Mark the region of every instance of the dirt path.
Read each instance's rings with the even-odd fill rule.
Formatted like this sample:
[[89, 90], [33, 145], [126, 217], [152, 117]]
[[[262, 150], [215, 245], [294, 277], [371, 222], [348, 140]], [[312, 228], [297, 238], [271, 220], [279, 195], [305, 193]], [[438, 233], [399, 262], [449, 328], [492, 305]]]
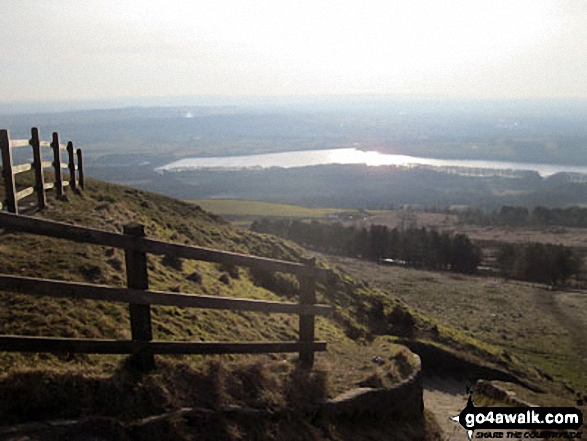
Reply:
[[550, 291], [546, 290], [541, 290], [535, 292], [535, 299], [537, 304], [545, 314], [552, 315], [563, 328], [568, 331], [574, 344], [577, 354], [587, 365], [587, 293], [581, 292]]
[[[467, 441], [467, 433], [463, 427], [449, 419], [452, 416], [457, 415], [462, 411], [466, 404], [467, 399], [466, 390], [467, 383], [453, 378], [426, 377], [424, 380], [424, 396], [425, 408], [433, 413], [434, 416], [444, 433], [443, 441]], [[502, 432], [505, 440], [506, 436], [507, 430], [492, 430], [491, 433]], [[536, 441], [542, 441], [544, 438], [532, 438]]]
[[[553, 316], [562, 328], [568, 331], [578, 354], [587, 367], [587, 294], [583, 292], [570, 292], [541, 290], [535, 292], [535, 300], [543, 314]], [[464, 407], [466, 403], [466, 382], [450, 378], [428, 377], [424, 381], [424, 400], [426, 409], [432, 412], [445, 434], [444, 441], [462, 441], [467, 439], [466, 431], [459, 425], [449, 420], [450, 416], [458, 414]]]
[[450, 420], [451, 416], [457, 415], [462, 411], [466, 404], [467, 397], [466, 390], [467, 383], [453, 378], [424, 377], [424, 398], [425, 408], [433, 413], [436, 420], [444, 432], [444, 441], [462, 441], [468, 439], [465, 430], [457, 423]]

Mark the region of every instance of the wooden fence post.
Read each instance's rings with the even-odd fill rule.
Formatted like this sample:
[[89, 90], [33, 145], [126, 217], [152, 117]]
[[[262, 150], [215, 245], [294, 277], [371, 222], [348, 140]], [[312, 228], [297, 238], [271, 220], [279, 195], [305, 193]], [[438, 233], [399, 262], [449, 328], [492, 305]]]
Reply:
[[[300, 305], [313, 305], [316, 303], [315, 288], [315, 279], [313, 275], [305, 274], [302, 276], [297, 276], [300, 284]], [[300, 315], [299, 320], [299, 341], [305, 343], [312, 343], [315, 338], [315, 315]], [[313, 367], [314, 359], [314, 350], [301, 350], [299, 356], [300, 364], [302, 368], [310, 369]], [[310, 259], [307, 264], [312, 270], [315, 265], [315, 259]]]
[[76, 176], [75, 165], [75, 154], [74, 149], [73, 142], [69, 141], [67, 145], [68, 159], [68, 164], [70, 176], [69, 179], [69, 185], [73, 192], [77, 190]]
[[46, 206], [46, 197], [44, 185], [44, 177], [42, 161], [42, 157], [40, 143], [40, 137], [38, 128], [31, 128], [31, 137], [30, 144], [33, 150], [33, 166], [35, 173], [35, 189], [37, 193], [38, 206], [40, 210], [44, 209]]
[[83, 161], [82, 155], [82, 151], [79, 147], [76, 151], [78, 167], [78, 179], [79, 187], [83, 190], [85, 187], [84, 182]]
[[[146, 253], [129, 249], [125, 249], [125, 261], [127, 276], [127, 287], [137, 289], [148, 289], [149, 284], [148, 279], [147, 260]], [[129, 308], [131, 326], [132, 340], [143, 342], [147, 342], [152, 340], [151, 312], [149, 305], [130, 303]], [[142, 370], [151, 370], [155, 368], [155, 362], [153, 353], [142, 351], [134, 356], [138, 367]], [[132, 223], [123, 226], [123, 233], [130, 236], [138, 238], [145, 237], [144, 226], [136, 223]]]
[[59, 136], [57, 132], [53, 132], [52, 137], [52, 141], [51, 146], [53, 150], [53, 156], [54, 158], [53, 163], [55, 179], [55, 185], [56, 193], [57, 197], [63, 197], [63, 179], [61, 167], [61, 153], [59, 141]]
[[2, 162], [4, 179], [7, 210], [12, 213], [18, 214], [18, 207], [16, 197], [16, 189], [13, 171], [13, 166], [10, 142], [10, 135], [8, 130], [0, 130], [0, 145], [2, 156]]

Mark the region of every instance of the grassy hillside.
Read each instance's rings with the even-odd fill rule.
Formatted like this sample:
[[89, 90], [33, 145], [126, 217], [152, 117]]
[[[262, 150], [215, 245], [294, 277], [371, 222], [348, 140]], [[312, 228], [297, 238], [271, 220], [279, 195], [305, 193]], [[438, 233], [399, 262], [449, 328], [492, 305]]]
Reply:
[[546, 380], [539, 384], [552, 391], [568, 386], [586, 396], [587, 378], [585, 374], [587, 347], [585, 343], [587, 332], [587, 297], [584, 292], [552, 291], [544, 285], [495, 278], [426, 271], [378, 265], [374, 263], [336, 256], [322, 256], [331, 263], [343, 267], [354, 276], [369, 280], [372, 285], [401, 300], [417, 311], [460, 335], [459, 339], [470, 337], [480, 345], [499, 350], [505, 357], [510, 359], [509, 368], [513, 369], [513, 359], [527, 370], [538, 370]]
[[[542, 382], [541, 375], [489, 342], [481, 342], [463, 331], [411, 310], [405, 303], [334, 268], [332, 280], [326, 285], [318, 284], [318, 300], [335, 306], [333, 317], [317, 319], [316, 339], [328, 341], [329, 352], [317, 355], [317, 367], [311, 374], [298, 371], [294, 355], [258, 357], [158, 357], [159, 369], [148, 376], [134, 373], [120, 356], [21, 354], [0, 353], [0, 425], [42, 419], [100, 416], [115, 424], [186, 407], [222, 408], [233, 404], [274, 411], [290, 407], [304, 409], [374, 376], [389, 385], [406, 375], [406, 349], [396, 344], [397, 338], [417, 339], [484, 366], [508, 370], [528, 382]], [[36, 216], [118, 232], [128, 222], [144, 223], [148, 237], [294, 261], [309, 257], [304, 250], [278, 238], [237, 229], [196, 206], [154, 194], [89, 179], [83, 195], [70, 195], [67, 200], [50, 200], [50, 207]], [[125, 304], [68, 300], [0, 293], [0, 334], [128, 339], [129, 335], [128, 312]], [[2, 273], [124, 286], [125, 279], [122, 251], [26, 234], [5, 232], [0, 235], [0, 263]], [[283, 275], [269, 277], [242, 269], [226, 268], [213, 264], [150, 256], [148, 262], [151, 289], [189, 293], [277, 300], [296, 298], [296, 282]], [[218, 341], [237, 340], [295, 340], [297, 336], [297, 317], [164, 307], [153, 307], [154, 339]], [[366, 436], [359, 425], [345, 428], [317, 427], [300, 411], [285, 428], [273, 420], [259, 424], [221, 421], [208, 433], [200, 422], [178, 417], [169, 439], [191, 439], [189, 433], [196, 433], [204, 439], [239, 439], [244, 433], [252, 439], [271, 439], [302, 434], [309, 439], [359, 439]], [[383, 427], [369, 439], [427, 439], [434, 439], [434, 425], [428, 421]], [[371, 362], [372, 355], [383, 355], [384, 363], [381, 367]], [[129, 439], [148, 439], [124, 427]]]
[[[294, 355], [200, 357], [177, 356], [157, 357], [160, 369], [146, 376], [134, 373], [122, 356], [26, 354], [0, 353], [0, 426], [32, 420], [77, 417], [90, 415], [126, 421], [187, 407], [217, 408], [239, 405], [275, 411], [286, 408], [306, 407], [353, 387], [363, 380], [375, 376], [386, 384], [394, 384], [410, 372], [405, 366], [409, 351], [383, 336], [377, 337], [370, 326], [368, 310], [375, 304], [392, 310], [397, 304], [336, 271], [331, 285], [318, 285], [318, 301], [336, 305], [334, 317], [317, 319], [316, 338], [329, 342], [329, 352], [317, 355], [317, 368], [311, 374], [298, 371]], [[179, 243], [184, 243], [293, 261], [306, 257], [301, 249], [276, 238], [238, 230], [196, 206], [150, 193], [90, 180], [84, 193], [61, 200], [50, 199], [50, 207], [35, 216], [113, 231], [121, 231], [124, 223], [143, 222], [149, 237]], [[2, 292], [0, 296], [0, 334], [123, 339], [130, 338], [128, 306], [124, 304], [35, 297]], [[7, 231], [0, 234], [1, 273], [125, 286], [124, 256], [120, 250]], [[150, 287], [156, 290], [273, 300], [295, 300], [297, 287], [295, 280], [284, 275], [270, 277], [241, 268], [226, 268], [216, 264], [148, 256]], [[153, 338], [160, 340], [224, 341], [297, 340], [297, 317], [289, 315], [188, 309], [171, 307], [153, 307]], [[228, 439], [237, 439], [239, 433], [259, 432], [258, 439], [271, 439], [288, 430], [272, 424], [219, 426], [212, 432], [194, 432], [205, 438], [223, 434]], [[302, 414], [292, 420], [315, 439], [345, 439], [341, 434], [324, 433], [308, 424]], [[426, 438], [426, 424], [419, 422], [392, 429], [397, 433], [416, 431]], [[172, 430], [177, 439], [192, 439], [180, 433], [187, 422], [183, 421]], [[373, 351], [386, 357], [383, 367], [372, 363]], [[389, 435], [389, 428], [382, 428], [380, 433]], [[134, 433], [130, 439], [144, 439]]]

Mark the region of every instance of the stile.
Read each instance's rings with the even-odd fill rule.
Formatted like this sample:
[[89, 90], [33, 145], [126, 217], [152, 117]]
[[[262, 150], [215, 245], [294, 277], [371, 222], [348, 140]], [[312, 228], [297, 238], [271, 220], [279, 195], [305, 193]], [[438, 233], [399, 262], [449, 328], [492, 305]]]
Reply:
[[77, 189], [76, 177], [75, 166], [75, 154], [74, 149], [73, 142], [69, 141], [67, 145], [68, 161], [68, 166], [70, 175], [69, 178], [69, 184], [71, 189], [75, 192]]
[[[44, 209], [47, 204], [47, 196], [45, 191], [55, 188], [58, 198], [64, 196], [64, 187], [69, 186], [75, 191], [84, 189], [85, 185], [82, 151], [81, 149], [74, 150], [73, 142], [69, 142], [66, 146], [59, 143], [59, 136], [57, 132], [53, 132], [52, 141], [41, 141], [39, 128], [31, 128], [31, 139], [24, 139], [10, 140], [9, 130], [2, 130], [0, 136], [0, 147], [2, 154], [2, 164], [4, 171], [4, 183], [6, 188], [7, 200], [0, 209], [5, 208], [10, 212], [18, 214], [18, 200], [29, 195], [29, 188], [18, 192], [16, 190], [15, 178], [17, 174], [33, 170], [35, 179], [33, 190], [37, 192], [38, 210]], [[14, 165], [12, 158], [12, 149], [16, 147], [24, 147], [31, 146], [33, 154], [33, 162]], [[53, 161], [42, 161], [42, 147], [50, 147], [53, 151]], [[53, 168], [55, 177], [54, 183], [45, 183], [44, 169]], [[61, 150], [68, 151], [68, 160], [63, 164], [61, 156]], [[67, 168], [70, 176], [68, 180], [64, 180], [62, 169]]]
[[51, 146], [53, 150], [53, 160], [54, 174], [56, 194], [58, 198], [63, 196], [63, 179], [61, 167], [61, 152], [59, 140], [59, 136], [57, 132], [53, 132], [52, 137], [52, 141]]
[[41, 152], [40, 137], [38, 128], [31, 128], [31, 137], [30, 144], [33, 150], [33, 167], [35, 171], [35, 188], [37, 195], [38, 206], [42, 211], [46, 206], [46, 197], [44, 185], [44, 179], [42, 155]]
[[12, 156], [10, 142], [9, 130], [0, 130], [0, 145], [2, 156], [3, 171], [5, 188], [7, 210], [12, 213], [18, 214], [18, 208], [16, 196], [16, 187], [14, 177]]
[[[134, 289], [147, 290], [149, 286], [148, 280], [147, 259], [145, 252], [129, 249], [125, 249], [125, 261], [127, 276], [127, 286]], [[133, 341], [147, 342], [152, 340], [153, 336], [152, 332], [151, 315], [150, 305], [130, 303], [129, 308], [131, 327], [131, 333]], [[146, 351], [143, 351], [136, 355], [136, 361], [142, 370], [151, 370], [155, 368], [155, 363], [153, 354]], [[125, 235], [130, 236], [134, 239], [139, 239], [145, 236], [144, 226], [136, 223], [124, 225], [123, 230]]]

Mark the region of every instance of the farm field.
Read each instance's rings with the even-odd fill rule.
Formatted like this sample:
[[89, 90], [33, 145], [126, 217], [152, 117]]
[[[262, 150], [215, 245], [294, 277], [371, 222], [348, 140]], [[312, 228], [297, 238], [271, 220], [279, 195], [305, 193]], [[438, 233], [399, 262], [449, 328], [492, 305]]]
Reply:
[[[556, 226], [538, 226], [534, 227], [524, 226], [517, 227], [511, 226], [481, 226], [458, 223], [457, 215], [451, 214], [419, 212], [413, 212], [417, 226], [458, 233], [463, 233], [467, 235], [473, 240], [481, 242], [505, 242], [514, 243], [535, 242], [561, 244], [566, 246], [582, 248], [587, 246], [587, 229]], [[399, 209], [376, 213], [364, 221], [352, 223], [357, 226], [367, 226], [371, 224], [377, 224], [386, 225], [391, 228], [400, 226], [402, 213]]]
[[235, 224], [242, 225], [250, 224], [252, 220], [264, 217], [296, 218], [303, 219], [312, 219], [345, 220], [364, 219], [374, 215], [384, 213], [384, 210], [359, 210], [336, 208], [313, 208], [296, 205], [259, 201], [232, 199], [199, 199], [186, 201], [198, 205], [205, 210], [214, 214], [221, 216]]
[[[386, 225], [390, 228], [400, 227], [404, 215], [402, 210], [359, 210], [332, 208], [313, 208], [296, 205], [257, 201], [230, 199], [199, 199], [188, 201], [237, 225], [249, 225], [253, 220], [265, 217], [312, 219], [331, 221], [339, 221], [347, 225], [353, 225], [357, 227], [367, 227], [372, 224]], [[526, 226], [519, 227], [509, 226], [479, 226], [459, 223], [457, 215], [452, 214], [412, 211], [413, 217], [417, 226], [457, 233], [463, 233], [467, 235], [473, 240], [480, 242], [505, 242], [514, 243], [535, 242], [559, 244], [576, 248], [587, 248], [587, 229], [556, 226], [530, 227]]]

